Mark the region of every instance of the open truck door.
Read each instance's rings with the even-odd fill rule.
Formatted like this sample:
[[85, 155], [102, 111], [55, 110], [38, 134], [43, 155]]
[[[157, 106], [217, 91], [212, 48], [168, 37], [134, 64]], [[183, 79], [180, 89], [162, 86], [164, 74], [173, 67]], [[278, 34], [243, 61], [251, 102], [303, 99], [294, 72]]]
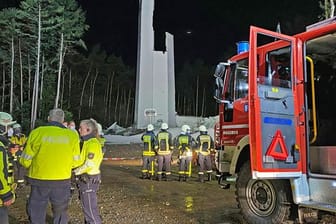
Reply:
[[[249, 114], [251, 170], [253, 179], [291, 178], [301, 176], [302, 172], [301, 167], [301, 152], [297, 144], [299, 123], [297, 119], [299, 115], [299, 108], [297, 108], [296, 96], [297, 64], [297, 43], [294, 37], [281, 34], [256, 27], [251, 27], [250, 32], [249, 65]], [[264, 38], [270, 38], [277, 43], [269, 47], [263, 47], [258, 49], [258, 41]]]
[[[298, 125], [297, 118], [299, 109], [294, 105], [297, 105], [295, 97], [296, 93], [296, 88], [295, 84], [297, 69], [297, 53], [296, 38], [256, 27], [251, 27], [250, 32], [249, 67], [249, 113], [251, 168], [253, 178], [287, 178], [298, 177], [302, 175], [301, 164], [300, 151], [297, 145], [297, 133]], [[265, 37], [273, 39], [277, 41], [276, 48], [269, 48], [265, 47], [258, 51], [258, 40]]]

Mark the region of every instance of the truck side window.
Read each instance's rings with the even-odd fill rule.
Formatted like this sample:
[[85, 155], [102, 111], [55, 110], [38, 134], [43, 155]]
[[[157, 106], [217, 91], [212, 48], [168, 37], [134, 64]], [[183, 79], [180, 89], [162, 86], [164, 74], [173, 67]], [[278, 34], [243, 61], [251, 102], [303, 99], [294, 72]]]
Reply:
[[266, 56], [266, 63], [267, 61], [266, 72], [268, 81], [267, 84], [270, 85], [274, 86], [287, 88], [291, 88], [291, 65], [290, 61], [291, 57], [291, 52], [289, 47], [285, 47], [287, 48], [278, 49], [274, 51], [269, 52]]
[[235, 91], [235, 98], [237, 99], [241, 98], [245, 98], [247, 96], [248, 92], [248, 68], [246, 67], [237, 67]]

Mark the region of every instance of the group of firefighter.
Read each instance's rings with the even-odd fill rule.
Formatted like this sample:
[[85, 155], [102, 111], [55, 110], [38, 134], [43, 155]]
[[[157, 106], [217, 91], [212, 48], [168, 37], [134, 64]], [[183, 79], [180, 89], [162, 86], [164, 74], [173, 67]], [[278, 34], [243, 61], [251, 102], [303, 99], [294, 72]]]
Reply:
[[182, 125], [180, 134], [173, 139], [172, 135], [168, 130], [168, 123], [162, 123], [160, 129], [156, 135], [152, 124], [148, 124], [146, 131], [141, 138], [143, 142], [142, 161], [142, 178], [147, 179], [168, 180], [172, 173], [171, 166], [173, 159], [173, 155], [174, 151], [177, 151], [178, 165], [178, 181], [186, 181], [192, 176], [192, 166], [197, 164], [198, 168], [198, 175], [199, 181], [203, 183], [206, 180], [211, 181], [212, 168], [214, 155], [214, 143], [212, 138], [208, 133], [207, 129], [203, 124], [199, 128], [200, 134], [194, 139], [191, 134], [191, 129], [189, 125]]

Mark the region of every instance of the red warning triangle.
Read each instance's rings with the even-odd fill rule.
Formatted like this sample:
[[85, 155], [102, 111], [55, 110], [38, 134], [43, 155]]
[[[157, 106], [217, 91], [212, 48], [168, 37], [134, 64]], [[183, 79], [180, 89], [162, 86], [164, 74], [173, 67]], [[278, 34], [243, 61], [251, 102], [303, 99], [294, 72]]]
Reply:
[[[274, 136], [272, 141], [267, 150], [266, 155], [269, 156], [273, 157], [275, 159], [282, 160], [286, 160], [288, 156], [288, 151], [282, 135], [280, 130], [277, 130]], [[280, 146], [280, 152], [279, 152], [276, 150], [278, 145]]]

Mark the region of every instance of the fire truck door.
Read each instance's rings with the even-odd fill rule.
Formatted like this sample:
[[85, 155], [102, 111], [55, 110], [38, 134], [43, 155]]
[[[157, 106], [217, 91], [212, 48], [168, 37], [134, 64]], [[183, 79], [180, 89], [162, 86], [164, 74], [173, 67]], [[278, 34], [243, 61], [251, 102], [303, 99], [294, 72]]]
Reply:
[[[262, 29], [257, 27], [251, 27], [250, 32], [249, 65], [249, 119], [251, 168], [253, 178], [283, 178], [296, 177], [301, 175], [300, 156], [299, 150], [296, 149], [296, 123], [295, 118], [298, 110], [295, 107], [295, 86], [294, 82], [297, 69], [297, 50], [295, 38], [293, 37]], [[259, 37], [265, 37], [274, 39], [268, 47], [258, 48], [257, 44]], [[271, 57], [277, 58], [279, 62], [272, 64]], [[281, 75], [288, 76], [281, 79]]]

